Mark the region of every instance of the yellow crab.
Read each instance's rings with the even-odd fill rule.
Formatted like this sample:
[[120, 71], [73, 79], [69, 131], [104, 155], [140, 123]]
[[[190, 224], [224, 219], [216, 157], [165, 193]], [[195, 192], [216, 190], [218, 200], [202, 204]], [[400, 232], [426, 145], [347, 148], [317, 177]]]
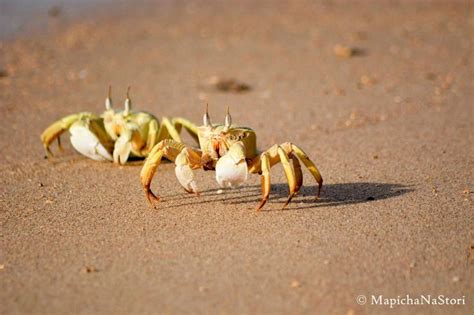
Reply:
[[80, 153], [94, 160], [107, 160], [124, 165], [130, 156], [137, 157], [146, 157], [155, 144], [165, 139], [172, 139], [177, 142], [181, 142], [180, 132], [183, 126], [197, 142], [197, 135], [198, 129], [193, 123], [182, 118], [169, 119], [164, 117], [160, 124], [154, 115], [144, 112], [134, 112], [131, 108], [132, 104], [128, 89], [123, 111], [115, 111], [112, 106], [111, 87], [105, 102], [106, 109], [100, 117], [87, 111], [67, 116], [53, 123], [41, 135], [41, 140], [48, 155], [53, 155], [49, 147], [56, 138], [61, 149], [60, 137], [62, 133], [69, 130], [71, 136], [70, 141], [74, 148]]
[[193, 170], [200, 168], [207, 170], [215, 170], [217, 183], [222, 187], [230, 187], [238, 185], [245, 181], [249, 173], [262, 175], [262, 200], [255, 210], [260, 210], [267, 201], [270, 191], [270, 168], [281, 161], [289, 186], [289, 195], [284, 207], [290, 202], [292, 198], [299, 190], [302, 185], [303, 179], [301, 167], [299, 160], [306, 166], [318, 184], [317, 196], [319, 197], [323, 180], [317, 168], [304, 151], [295, 144], [288, 142], [274, 145], [261, 153], [257, 153], [256, 134], [251, 128], [232, 125], [231, 115], [227, 112], [224, 125], [212, 125], [207, 109], [203, 119], [203, 126], [198, 127], [198, 133], [200, 149], [189, 148], [183, 144], [170, 139], [163, 140], [154, 146], [147, 158], [141, 171], [141, 182], [148, 200], [152, 205], [154, 200], [158, 201], [159, 197], [152, 192], [150, 187], [152, 179], [163, 157], [175, 162], [175, 172], [178, 180], [187, 192], [198, 194], [198, 189], [194, 177]]

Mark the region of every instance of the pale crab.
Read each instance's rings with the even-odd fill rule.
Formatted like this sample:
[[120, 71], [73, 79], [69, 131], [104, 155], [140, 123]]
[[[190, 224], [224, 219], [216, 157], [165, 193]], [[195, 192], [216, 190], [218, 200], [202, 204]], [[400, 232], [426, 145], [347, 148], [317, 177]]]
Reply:
[[313, 176], [318, 184], [317, 198], [319, 197], [323, 181], [319, 171], [315, 165], [301, 148], [290, 142], [274, 145], [261, 153], [257, 153], [256, 134], [251, 128], [232, 125], [231, 115], [227, 112], [224, 125], [212, 125], [207, 108], [203, 120], [203, 126], [198, 127], [198, 133], [200, 148], [198, 149], [188, 147], [183, 144], [170, 139], [163, 140], [154, 146], [144, 163], [140, 176], [142, 185], [148, 200], [152, 206], [154, 200], [158, 202], [160, 198], [153, 193], [150, 188], [152, 179], [160, 163], [162, 157], [175, 162], [175, 173], [179, 182], [187, 192], [199, 194], [194, 177], [193, 170], [201, 168], [205, 170], [215, 170], [217, 183], [222, 187], [231, 187], [239, 185], [247, 179], [249, 173], [261, 175], [262, 199], [256, 209], [257, 211], [261, 209], [269, 198], [270, 188], [270, 168], [281, 161], [289, 186], [289, 196], [283, 207], [284, 209], [301, 187], [303, 182], [303, 176], [299, 159], [304, 164]]
[[52, 155], [50, 148], [51, 143], [56, 139], [61, 150], [60, 135], [69, 130], [71, 136], [70, 140], [73, 147], [80, 153], [94, 160], [102, 161], [106, 160], [125, 165], [130, 156], [141, 158], [146, 157], [153, 147], [159, 142], [165, 139], [172, 139], [177, 142], [181, 142], [180, 131], [184, 127], [194, 139], [198, 142], [198, 127], [184, 118], [162, 118], [161, 125], [156, 117], [149, 113], [131, 111], [132, 104], [129, 94], [129, 86], [123, 110], [116, 111], [112, 106], [111, 87], [105, 102], [105, 110], [101, 116], [88, 112], [83, 112], [67, 116], [51, 124], [41, 135], [41, 140], [48, 155]]

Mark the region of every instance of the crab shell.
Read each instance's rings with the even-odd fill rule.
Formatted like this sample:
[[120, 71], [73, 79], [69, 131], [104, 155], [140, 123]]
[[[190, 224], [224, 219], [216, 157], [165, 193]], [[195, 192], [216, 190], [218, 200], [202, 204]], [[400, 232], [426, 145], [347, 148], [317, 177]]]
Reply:
[[212, 126], [210, 123], [198, 128], [199, 141], [203, 156], [209, 160], [207, 167], [209, 169], [215, 169], [216, 173], [216, 180], [221, 187], [231, 187], [240, 185], [248, 179], [248, 172], [247, 159], [252, 159], [257, 155], [256, 134], [251, 128], [244, 127], [232, 126], [229, 124]]
[[146, 157], [146, 152], [142, 149], [146, 146], [151, 127], [152, 128], [158, 129], [158, 120], [151, 114], [144, 112], [132, 112], [128, 110], [114, 112], [111, 110], [106, 110], [102, 116], [104, 120], [104, 127], [108, 134], [115, 142], [115, 148], [113, 154], [113, 160], [123, 165], [128, 160], [130, 156], [135, 157]]

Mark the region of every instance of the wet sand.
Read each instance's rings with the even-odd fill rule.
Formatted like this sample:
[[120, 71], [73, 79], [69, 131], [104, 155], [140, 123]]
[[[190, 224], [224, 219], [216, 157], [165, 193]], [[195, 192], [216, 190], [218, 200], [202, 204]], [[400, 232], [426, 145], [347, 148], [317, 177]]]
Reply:
[[[104, 14], [91, 12], [82, 19], [58, 20], [45, 32], [23, 35], [0, 44], [1, 185], [0, 194], [0, 314], [120, 314], [124, 313], [321, 314], [470, 314], [474, 308], [474, 224], [472, 200], [474, 187], [473, 62], [474, 15], [472, 2], [392, 2], [344, 3], [220, 2], [178, 3], [164, 1], [121, 5]], [[261, 196], [258, 176], [252, 176], [242, 188], [218, 194], [213, 172], [195, 172], [203, 194], [199, 197], [185, 194], [175, 178], [173, 163], [161, 164], [152, 186], [163, 198], [156, 210], [149, 207], [139, 183], [140, 161], [123, 167], [92, 161], [76, 153], [64, 136], [64, 150], [46, 161], [38, 135], [57, 118], [79, 111], [101, 112], [108, 84], [113, 86], [115, 104], [121, 105], [127, 86], [131, 84], [134, 108], [169, 117], [182, 116], [199, 124], [207, 101], [213, 122], [223, 121], [228, 104], [235, 123], [256, 129], [260, 150], [289, 140], [302, 147], [317, 164], [325, 180], [322, 198], [315, 202], [315, 182], [305, 170], [304, 187], [286, 210], [280, 210], [289, 192], [281, 165], [273, 168], [271, 198], [260, 214], [253, 211]], [[393, 297], [409, 295], [465, 297], [465, 306], [395, 306], [357, 305], [357, 295]], [[252, 86], [250, 91], [239, 93], [217, 92], [204, 87], [209, 77], [235, 78]], [[356, 53], [349, 57], [336, 56], [335, 45], [349, 47]]]

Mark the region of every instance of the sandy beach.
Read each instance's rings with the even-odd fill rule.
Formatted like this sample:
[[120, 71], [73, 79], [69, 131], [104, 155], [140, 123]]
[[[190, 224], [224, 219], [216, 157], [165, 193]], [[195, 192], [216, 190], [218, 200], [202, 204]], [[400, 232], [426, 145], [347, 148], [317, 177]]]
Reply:
[[[124, 1], [114, 6], [104, 2], [96, 8], [90, 3], [76, 12], [68, 1], [52, 10], [53, 3], [35, 13], [28, 27], [4, 29], [0, 46], [0, 128], [2, 155], [0, 162], [0, 314], [472, 314], [474, 307], [474, 114], [474, 68], [473, 64], [474, 10], [473, 1], [330, 1], [314, 2], [247, 1], [223, 2]], [[173, 163], [162, 163], [151, 187], [163, 197], [155, 210], [148, 205], [139, 180], [141, 160], [122, 166], [90, 160], [74, 151], [65, 132], [62, 153], [53, 145], [54, 157], [47, 160], [39, 136], [49, 124], [68, 114], [84, 111], [102, 113], [109, 83], [113, 88], [113, 100], [120, 107], [130, 84], [133, 107], [163, 117], [184, 117], [200, 125], [207, 101], [212, 121], [223, 122], [228, 105], [235, 124], [251, 127], [257, 132], [259, 150], [288, 140], [302, 147], [319, 167], [325, 182], [320, 200], [315, 200], [316, 182], [304, 169], [304, 187], [285, 210], [281, 210], [289, 191], [281, 164], [273, 168], [271, 197], [261, 212], [254, 211], [261, 198], [260, 177], [252, 174], [242, 187], [219, 194], [214, 172], [195, 171], [202, 196], [187, 195], [176, 180]], [[372, 297], [401, 298], [408, 296], [415, 298], [426, 295], [465, 299], [460, 305], [374, 305]], [[208, 84], [212, 80], [231, 78], [247, 84], [251, 89], [239, 92], [217, 90]], [[7, 1], [1, 4], [6, 17], [12, 9]]]

